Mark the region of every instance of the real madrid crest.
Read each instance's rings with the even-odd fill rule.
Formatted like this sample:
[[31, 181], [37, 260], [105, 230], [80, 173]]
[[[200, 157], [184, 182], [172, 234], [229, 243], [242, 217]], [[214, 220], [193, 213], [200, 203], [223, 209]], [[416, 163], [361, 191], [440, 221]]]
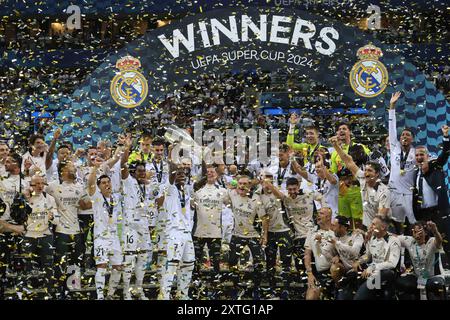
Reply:
[[388, 82], [388, 73], [386, 68], [378, 59], [383, 56], [382, 50], [374, 45], [370, 44], [357, 50], [357, 56], [360, 60], [351, 69], [349, 78], [351, 87], [358, 95], [369, 98], [377, 96], [385, 90]]
[[119, 105], [126, 108], [133, 108], [139, 106], [145, 99], [148, 93], [148, 84], [146, 78], [137, 70], [142, 66], [139, 60], [130, 56], [126, 56], [116, 61], [116, 66], [120, 71], [113, 79], [110, 86], [111, 95], [115, 102]]

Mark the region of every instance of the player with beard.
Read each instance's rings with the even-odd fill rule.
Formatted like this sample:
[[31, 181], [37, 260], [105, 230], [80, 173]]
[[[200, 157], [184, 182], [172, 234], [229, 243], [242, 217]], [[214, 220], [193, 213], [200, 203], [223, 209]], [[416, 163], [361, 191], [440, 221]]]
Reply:
[[46, 191], [49, 195], [53, 196], [55, 200], [57, 208], [57, 214], [55, 217], [56, 230], [55, 235], [55, 256], [56, 270], [55, 274], [61, 289], [61, 298], [65, 298], [66, 280], [66, 270], [68, 265], [75, 266], [76, 274], [79, 278], [79, 270], [83, 255], [82, 249], [80, 225], [78, 219], [78, 210], [90, 207], [90, 201], [86, 199], [86, 192], [83, 185], [76, 181], [76, 169], [74, 165], [71, 161], [58, 161], [59, 181], [54, 181], [47, 186]]

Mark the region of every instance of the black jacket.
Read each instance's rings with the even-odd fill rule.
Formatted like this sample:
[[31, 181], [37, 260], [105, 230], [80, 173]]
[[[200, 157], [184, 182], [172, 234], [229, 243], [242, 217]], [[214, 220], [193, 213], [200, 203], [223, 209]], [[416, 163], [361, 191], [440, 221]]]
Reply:
[[[450, 214], [449, 197], [447, 187], [445, 180], [446, 175], [443, 168], [447, 162], [449, 158], [450, 154], [450, 142], [447, 137], [443, 142], [443, 149], [441, 153], [438, 158], [429, 162], [429, 168], [428, 172], [424, 176], [424, 177], [429, 186], [438, 194], [438, 205], [443, 216]], [[417, 182], [417, 177], [420, 169], [416, 169], [414, 177], [413, 205], [414, 215], [420, 208], [418, 189]]]

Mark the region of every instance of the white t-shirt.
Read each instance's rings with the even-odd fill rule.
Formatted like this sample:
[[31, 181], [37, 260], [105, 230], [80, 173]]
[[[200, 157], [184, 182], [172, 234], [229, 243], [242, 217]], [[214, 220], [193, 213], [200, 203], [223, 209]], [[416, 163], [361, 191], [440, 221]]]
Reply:
[[[408, 155], [402, 153], [401, 145], [397, 137], [396, 119], [395, 110], [389, 110], [389, 131], [390, 153], [390, 169], [389, 188], [396, 193], [408, 194], [412, 194], [412, 191], [414, 183], [414, 171], [416, 163], [415, 158], [415, 149], [411, 147]], [[404, 165], [403, 174], [401, 174], [401, 155], [405, 158]]]
[[337, 183], [333, 184], [326, 179], [320, 179], [316, 174], [312, 174], [308, 173], [308, 179], [315, 185], [315, 190], [322, 194], [323, 198], [323, 204], [329, 207], [332, 211], [333, 217], [337, 215], [338, 209], [339, 182], [338, 176], [336, 174], [332, 174], [335, 179], [336, 179]]
[[46, 170], [46, 174], [47, 182], [50, 183], [57, 181], [59, 182], [59, 177], [57, 167], [58, 169], [58, 163], [59, 163], [58, 159], [53, 159], [53, 160], [52, 164], [48, 170]]
[[352, 264], [360, 258], [360, 253], [361, 249], [364, 244], [364, 240], [363, 235], [357, 232], [350, 233], [352, 234], [347, 234], [341, 237], [337, 237], [335, 247], [339, 256], [341, 261], [343, 264], [346, 270], [352, 269]]
[[[79, 166], [77, 172], [77, 181], [81, 184], [86, 188], [89, 175], [92, 169], [92, 167], [86, 166]], [[96, 177], [98, 178], [99, 177], [104, 174], [107, 174], [109, 171], [106, 164], [103, 164], [97, 171]], [[79, 210], [78, 214], [81, 215], [85, 215], [94, 214], [93, 209], [88, 209], [86, 210]]]
[[[261, 193], [260, 196], [263, 208], [265, 212], [270, 218], [269, 223], [268, 232], [285, 232], [290, 230], [289, 226], [286, 223], [283, 218], [283, 213], [282, 202], [276, 197], [271, 193]], [[287, 212], [285, 213], [287, 218]]]
[[195, 237], [206, 238], [222, 238], [222, 218], [223, 200], [227, 190], [216, 185], [211, 184], [207, 184], [202, 188], [194, 193], [193, 200], [196, 206], [197, 220], [196, 229], [194, 235]]
[[254, 222], [257, 216], [261, 218], [265, 215], [262, 206], [259, 196], [255, 195], [251, 198], [247, 196], [244, 197], [239, 195], [236, 190], [227, 190], [226, 203], [231, 204], [231, 208], [233, 213], [234, 219], [234, 226], [233, 235], [238, 237], [245, 238], [255, 238], [260, 236], [254, 226]]
[[32, 209], [32, 213], [28, 216], [27, 225], [27, 230], [25, 234], [25, 237], [37, 238], [52, 234], [49, 228], [49, 213], [51, 213], [54, 218], [57, 214], [57, 206], [55, 200], [51, 195], [47, 194], [45, 195], [41, 194], [36, 196], [32, 196], [29, 200], [28, 203]]
[[117, 237], [117, 228], [119, 212], [118, 205], [118, 198], [117, 200], [113, 194], [110, 198], [105, 198], [96, 185], [96, 191], [93, 196], [91, 196], [93, 214], [94, 222], [94, 240], [98, 239], [102, 239], [109, 240]]
[[125, 225], [137, 230], [144, 229], [148, 229], [151, 223], [151, 220], [155, 204], [154, 199], [159, 195], [159, 187], [155, 184], [139, 184], [135, 178], [130, 175], [127, 178], [122, 180], [123, 185], [124, 215], [123, 217]]
[[312, 231], [314, 227], [313, 216], [314, 205], [314, 201], [321, 201], [321, 195], [317, 192], [308, 192], [310, 193], [301, 194], [297, 195], [295, 199], [291, 198], [287, 194], [283, 199], [287, 212], [293, 224], [295, 231], [294, 239], [306, 238], [308, 234]]
[[83, 198], [87, 198], [87, 194], [83, 186], [79, 183], [70, 183], [64, 182], [60, 183], [55, 181], [48, 185], [46, 189], [47, 193], [54, 197], [57, 207], [57, 215], [55, 220], [56, 226], [56, 232], [71, 235], [80, 233], [79, 220], [78, 222], [79, 201]]
[[419, 277], [428, 278], [434, 276], [435, 258], [435, 254], [440, 249], [436, 247], [436, 240], [434, 237], [430, 237], [428, 241], [424, 245], [419, 245], [413, 237], [409, 236], [400, 235], [398, 237], [401, 243], [401, 245], [407, 249], [413, 264], [415, 274]]
[[22, 172], [26, 171], [25, 170], [25, 162], [27, 159], [31, 160], [32, 164], [30, 171], [35, 167], [39, 168], [39, 170], [41, 173], [41, 175], [45, 175], [47, 170], [46, 171], [46, 166], [45, 162], [47, 153], [45, 151], [43, 157], [39, 156], [35, 157], [30, 154], [30, 152], [26, 152], [22, 157]]
[[287, 179], [292, 177], [296, 178], [299, 182], [300, 183], [302, 183], [302, 179], [301, 176], [294, 172], [291, 165], [291, 162], [289, 162], [286, 168], [283, 168], [277, 164], [277, 166], [271, 166], [270, 169], [274, 176], [274, 181], [282, 191], [286, 191], [287, 189], [286, 185]]
[[119, 161], [114, 164], [114, 165], [109, 171], [109, 175], [111, 179], [112, 189], [113, 193], [120, 193], [121, 181], [121, 162]]
[[193, 214], [190, 207], [191, 196], [189, 188], [178, 189], [176, 185], [173, 185], [168, 182], [162, 187], [162, 193], [164, 196], [164, 201], [163, 206], [159, 211], [157, 222], [158, 227], [163, 235], [174, 235], [178, 233], [191, 233], [193, 225]]
[[[4, 214], [0, 219], [6, 221], [10, 219], [10, 213], [9, 208], [13, 201], [15, 196], [19, 191], [19, 183], [20, 179], [19, 175], [14, 175], [0, 181], [0, 198], [4, 201], [7, 206]], [[29, 178], [22, 179], [22, 193], [29, 187]]]
[[373, 272], [388, 269], [392, 269], [396, 268], [400, 258], [400, 248], [401, 244], [399, 238], [393, 235], [387, 235], [382, 238], [377, 238], [373, 236], [366, 245], [366, 252], [365, 257], [371, 258], [371, 261], [369, 265]]
[[378, 214], [378, 210], [382, 208], [390, 208], [390, 195], [389, 188], [385, 185], [383, 183], [379, 183], [377, 189], [370, 187], [366, 184], [366, 180], [363, 171], [359, 169], [356, 175], [358, 180], [360, 184], [361, 193], [363, 205], [363, 225], [369, 227], [373, 219]]
[[[318, 272], [323, 272], [328, 270], [331, 266], [332, 259], [336, 254], [336, 250], [329, 240], [335, 238], [334, 232], [330, 230], [326, 230], [318, 229], [320, 230], [310, 232], [307, 237], [305, 243], [305, 249], [310, 249], [314, 255], [315, 267]], [[316, 240], [317, 235], [321, 235], [321, 241]]]
[[159, 184], [164, 186], [167, 182], [168, 184], [169, 174], [169, 168], [168, 164], [165, 160], [161, 160], [158, 164], [154, 158], [146, 167], [146, 170], [150, 171], [154, 173], [153, 178], [154, 182]]
[[0, 163], [0, 178], [3, 178], [7, 176], [8, 174], [7, 172], [4, 164]]

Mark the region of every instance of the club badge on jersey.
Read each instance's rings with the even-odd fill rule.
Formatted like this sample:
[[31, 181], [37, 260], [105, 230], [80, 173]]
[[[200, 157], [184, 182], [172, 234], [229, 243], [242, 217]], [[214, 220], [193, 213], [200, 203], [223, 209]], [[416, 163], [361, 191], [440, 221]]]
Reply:
[[357, 56], [360, 60], [352, 68], [349, 77], [350, 84], [355, 93], [361, 96], [368, 98], [376, 97], [386, 89], [388, 82], [388, 73], [386, 67], [378, 59], [383, 56], [382, 50], [371, 44], [365, 46], [358, 49]]
[[148, 83], [144, 76], [137, 70], [142, 67], [140, 61], [136, 58], [130, 56], [121, 57], [116, 63], [116, 67], [121, 71], [112, 79], [110, 87], [110, 92], [113, 99], [118, 105], [127, 108], [133, 108], [138, 106], [143, 103], [148, 93]]

